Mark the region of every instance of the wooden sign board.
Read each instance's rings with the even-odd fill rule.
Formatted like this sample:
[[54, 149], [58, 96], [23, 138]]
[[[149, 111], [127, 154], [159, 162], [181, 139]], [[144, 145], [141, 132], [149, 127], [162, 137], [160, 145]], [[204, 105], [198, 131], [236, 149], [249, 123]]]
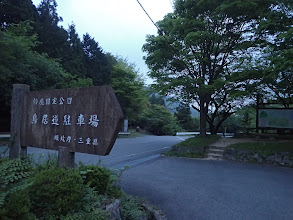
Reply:
[[75, 89], [66, 89], [42, 91], [34, 91], [26, 93], [24, 100], [24, 109], [22, 122], [20, 142], [21, 146], [29, 146], [57, 150], [59, 146], [68, 147], [71, 152], [78, 152], [99, 155], [108, 155], [114, 144], [123, 123], [123, 113], [119, 103], [111, 87], [107, 86], [102, 86], [98, 87], [94, 87]]

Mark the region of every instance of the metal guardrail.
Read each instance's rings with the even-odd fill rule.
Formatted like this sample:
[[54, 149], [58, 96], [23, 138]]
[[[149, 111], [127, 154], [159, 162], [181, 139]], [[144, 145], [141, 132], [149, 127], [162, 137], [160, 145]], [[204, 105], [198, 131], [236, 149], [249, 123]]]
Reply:
[[5, 132], [4, 134], [0, 134], [0, 138], [9, 138], [10, 136], [11, 135], [7, 133], [7, 135]]
[[[198, 135], [201, 133], [199, 132], [178, 132], [177, 131], [176, 136], [183, 136], [194, 135]], [[234, 133], [217, 133], [217, 135], [221, 135], [227, 137], [234, 136]], [[10, 134], [0, 134], [0, 138], [5, 138], [10, 137]], [[130, 132], [119, 132], [119, 135], [130, 135]], [[207, 132], [207, 134], [212, 134], [209, 132]]]
[[199, 132], [178, 132], [177, 131], [176, 136], [180, 136], [191, 135], [198, 135], [201, 133]]
[[[178, 132], [177, 131], [176, 136], [183, 136], [194, 135], [198, 135], [201, 133], [199, 132]], [[218, 133], [216, 134], [222, 136], [227, 137], [234, 137], [234, 133]], [[209, 132], [205, 133], [208, 134], [212, 134]]]
[[119, 135], [130, 135], [130, 132], [119, 132]]

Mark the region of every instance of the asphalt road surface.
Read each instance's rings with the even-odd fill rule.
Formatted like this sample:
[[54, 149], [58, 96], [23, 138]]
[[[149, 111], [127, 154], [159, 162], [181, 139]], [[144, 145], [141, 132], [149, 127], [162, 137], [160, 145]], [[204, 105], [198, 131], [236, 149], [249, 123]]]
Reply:
[[283, 219], [293, 220], [293, 168], [288, 168], [235, 162], [177, 158], [171, 157], [160, 157], [160, 158], [138, 165], [127, 170], [122, 175], [122, 188], [128, 193], [145, 198], [155, 205], [161, 208], [169, 220], [218, 219], [250, 219], [254, 220]]
[[[164, 152], [169, 150], [173, 145], [178, 143], [190, 137], [164, 136], [157, 136], [147, 135], [142, 137], [130, 138], [118, 138], [115, 143], [112, 150], [108, 156], [102, 156], [94, 155], [79, 153], [75, 153], [75, 162], [77, 163], [81, 162], [87, 164], [91, 164], [95, 165], [100, 164], [110, 168], [116, 169], [120, 169], [126, 166], [132, 166], [160, 157], [160, 154]], [[28, 147], [28, 154], [33, 154], [36, 161], [42, 161], [46, 158], [48, 154], [57, 154], [57, 151], [50, 150], [37, 148]]]
[[[256, 220], [279, 219], [293, 219], [293, 168], [288, 168], [235, 162], [177, 158], [160, 156], [161, 153], [168, 150], [171, 146], [189, 137], [161, 136], [145, 136], [136, 138], [118, 138], [109, 156], [99, 156], [76, 153], [76, 162], [82, 161], [87, 164], [95, 164], [100, 163], [110, 168], [120, 169], [127, 165], [131, 167], [123, 172], [121, 184], [123, 189], [128, 193], [145, 198], [163, 210], [169, 220], [218, 219], [251, 219]], [[56, 151], [28, 147], [28, 154], [34, 154], [35, 160], [43, 160], [48, 153], [56, 153]]]

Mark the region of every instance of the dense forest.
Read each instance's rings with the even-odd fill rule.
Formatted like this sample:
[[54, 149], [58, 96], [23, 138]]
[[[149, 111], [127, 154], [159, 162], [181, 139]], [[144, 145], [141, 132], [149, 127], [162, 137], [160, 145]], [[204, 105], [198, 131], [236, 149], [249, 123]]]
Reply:
[[[107, 53], [93, 36], [88, 33], [81, 35], [77, 32], [74, 22], [67, 27], [61, 25], [62, 18], [57, 12], [57, 0], [44, 0], [36, 7], [31, 0], [0, 0], [0, 131], [9, 131], [10, 119], [10, 106], [12, 87], [15, 83], [28, 84], [32, 90], [52, 89], [110, 85], [114, 90], [131, 127], [139, 127], [155, 135], [173, 134], [177, 131], [198, 131], [200, 125], [202, 131], [208, 130], [215, 133], [228, 127], [228, 131], [234, 131], [241, 127], [255, 127], [255, 96], [260, 93], [263, 99], [269, 100], [274, 99], [287, 108], [292, 101], [292, 32], [292, 2], [287, 0], [277, 1], [252, 1], [248, 2], [219, 0], [212, 4], [206, 4], [202, 1], [182, 0], [175, 1], [174, 13], [167, 14], [162, 21], [156, 22], [159, 28], [158, 35], [148, 35], [143, 49], [147, 54], [145, 59], [150, 71], [149, 75], [157, 83], [152, 87], [146, 86], [141, 75], [134, 64], [129, 63], [127, 59]], [[191, 116], [190, 104], [200, 113], [200, 120]], [[170, 102], [164, 97], [173, 97], [176, 103], [170, 113]], [[237, 14], [232, 9], [237, 6]], [[246, 9], [250, 8], [249, 14]]]
[[84, 33], [82, 39], [78, 35], [74, 22], [66, 28], [60, 25], [62, 18], [57, 12], [57, 4], [56, 0], [44, 0], [36, 7], [31, 0], [0, 0], [0, 23], [1, 27], [0, 36], [0, 77], [1, 81], [0, 88], [0, 104], [1, 126], [0, 131], [8, 131], [10, 123], [10, 108], [12, 85], [18, 83], [30, 85], [31, 90], [37, 90], [109, 85], [113, 88], [121, 105], [125, 115], [129, 120], [130, 126], [137, 127], [146, 128], [149, 132], [160, 135], [165, 134], [174, 134], [175, 130], [180, 130], [177, 120], [166, 108], [162, 97], [157, 98], [162, 100], [158, 103], [153, 100], [151, 95], [153, 91], [145, 85], [142, 77], [135, 66], [122, 57], [118, 57], [104, 51], [95, 38], [90, 35], [90, 33]]

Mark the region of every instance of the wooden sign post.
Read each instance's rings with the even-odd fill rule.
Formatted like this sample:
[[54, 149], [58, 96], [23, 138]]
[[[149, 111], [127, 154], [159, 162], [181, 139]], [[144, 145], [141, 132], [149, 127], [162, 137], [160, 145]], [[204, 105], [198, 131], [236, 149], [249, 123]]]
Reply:
[[70, 152], [70, 149], [67, 147], [59, 146], [58, 149], [58, 167], [62, 167], [64, 166], [68, 167], [73, 168], [75, 163], [75, 152]]
[[42, 148], [58, 150], [59, 166], [73, 166], [74, 162], [74, 152], [78, 152], [99, 155], [108, 155], [114, 144], [122, 125], [124, 116], [119, 103], [111, 87], [107, 86], [101, 86], [99, 87], [93, 87], [78, 89], [65, 89], [55, 90], [26, 92], [23, 101], [22, 120], [21, 124], [20, 141], [20, 146], [30, 146]]
[[11, 158], [15, 158], [20, 156], [24, 158], [27, 154], [27, 148], [26, 146], [22, 146], [20, 145], [21, 125], [24, 108], [24, 98], [26, 93], [30, 91], [30, 87], [28, 85], [20, 84], [15, 84], [14, 86], [13, 84], [13, 89], [11, 107], [11, 121], [10, 138], [11, 136], [9, 156]]

